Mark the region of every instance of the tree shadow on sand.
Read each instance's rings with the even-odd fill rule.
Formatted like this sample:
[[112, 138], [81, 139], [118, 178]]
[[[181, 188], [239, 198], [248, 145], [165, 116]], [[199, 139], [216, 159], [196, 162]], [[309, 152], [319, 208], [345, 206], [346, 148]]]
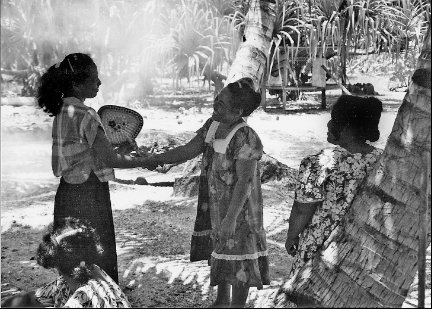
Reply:
[[[194, 223], [196, 208], [196, 198], [179, 198], [164, 202], [147, 201], [140, 206], [130, 209], [118, 211], [114, 213], [118, 251], [118, 258], [120, 283], [133, 306], [150, 307], [207, 307], [216, 299], [216, 289], [210, 286], [209, 278], [210, 268], [206, 261], [194, 262], [189, 262], [190, 239]], [[266, 189], [263, 195], [274, 195], [265, 206], [265, 226], [268, 233], [268, 245], [272, 284], [260, 290], [252, 288], [249, 295], [247, 307], [255, 307], [274, 292], [286, 276], [290, 268], [291, 261], [285, 251], [283, 235], [286, 235], [287, 224], [286, 220], [289, 215], [286, 202], [287, 196], [276, 196]]]

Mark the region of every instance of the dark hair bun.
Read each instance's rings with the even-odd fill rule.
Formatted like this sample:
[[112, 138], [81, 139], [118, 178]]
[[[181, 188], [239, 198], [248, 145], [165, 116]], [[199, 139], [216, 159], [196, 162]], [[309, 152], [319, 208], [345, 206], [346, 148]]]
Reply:
[[364, 122], [363, 129], [364, 127], [364, 135], [365, 139], [371, 141], [369, 142], [374, 142], [378, 140], [380, 136], [380, 132], [378, 128], [380, 118], [382, 110], [382, 102], [374, 97], [365, 98], [365, 104], [364, 102], [365, 107], [363, 116]]
[[358, 135], [366, 140], [373, 142], [378, 141], [380, 134], [378, 127], [382, 109], [382, 102], [378, 99], [374, 97], [363, 97], [348, 95], [341, 95], [333, 107], [331, 114], [331, 117], [341, 123], [347, 124], [354, 128]]
[[254, 91], [253, 86], [252, 80], [249, 78], [243, 78], [238, 81], [228, 84], [227, 88], [228, 88], [232, 96], [232, 103], [231, 103], [233, 107], [237, 107], [243, 109], [242, 117], [247, 117], [255, 110], [260, 106], [261, 100], [261, 94]]

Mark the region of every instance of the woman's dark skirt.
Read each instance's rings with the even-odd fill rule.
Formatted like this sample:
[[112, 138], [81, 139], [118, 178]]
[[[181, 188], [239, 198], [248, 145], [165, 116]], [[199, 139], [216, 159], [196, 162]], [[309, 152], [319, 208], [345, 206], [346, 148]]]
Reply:
[[69, 184], [62, 177], [55, 197], [54, 214], [54, 228], [59, 225], [59, 220], [68, 217], [73, 217], [87, 220], [97, 232], [104, 250], [104, 255], [95, 263], [107, 273], [114, 281], [118, 283], [117, 255], [116, 250], [114, 225], [113, 220], [108, 182], [100, 182], [96, 175], [92, 172], [87, 181], [81, 184]]

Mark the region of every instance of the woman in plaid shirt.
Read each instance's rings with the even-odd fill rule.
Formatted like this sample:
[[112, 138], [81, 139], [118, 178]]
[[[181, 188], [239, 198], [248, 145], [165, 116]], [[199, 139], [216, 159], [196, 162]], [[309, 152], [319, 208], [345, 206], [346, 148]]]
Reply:
[[130, 168], [141, 167], [152, 169], [156, 167], [153, 159], [142, 157], [132, 157], [127, 154], [115, 151], [107, 138], [99, 116], [96, 111], [84, 104], [85, 99], [95, 97], [101, 84], [96, 65], [89, 55], [79, 53], [67, 55], [62, 62], [50, 67], [41, 78], [37, 96], [38, 105], [46, 112], [54, 117], [52, 135], [53, 139], [52, 156], [52, 168], [55, 176], [60, 177], [60, 183], [55, 197], [54, 212], [54, 229], [59, 224], [60, 220], [69, 217], [88, 220], [100, 236], [102, 245], [105, 249], [103, 256], [97, 260], [96, 264], [106, 271], [114, 281], [118, 283], [117, 259], [114, 228], [108, 182], [114, 179], [114, 168]]

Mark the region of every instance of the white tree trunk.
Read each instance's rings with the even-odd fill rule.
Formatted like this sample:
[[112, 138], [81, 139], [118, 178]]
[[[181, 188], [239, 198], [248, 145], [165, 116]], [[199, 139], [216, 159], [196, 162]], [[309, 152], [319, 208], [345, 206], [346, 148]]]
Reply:
[[248, 12], [246, 16], [246, 24], [244, 32], [244, 42], [242, 42], [237, 52], [234, 60], [229, 70], [225, 86], [230, 83], [235, 82], [243, 78], [250, 78], [253, 82], [253, 87], [256, 92], [259, 92], [262, 84], [265, 73], [270, 44], [274, 27], [275, 17], [275, 11], [276, 5], [274, 0], [251, 0], [251, 4]]

